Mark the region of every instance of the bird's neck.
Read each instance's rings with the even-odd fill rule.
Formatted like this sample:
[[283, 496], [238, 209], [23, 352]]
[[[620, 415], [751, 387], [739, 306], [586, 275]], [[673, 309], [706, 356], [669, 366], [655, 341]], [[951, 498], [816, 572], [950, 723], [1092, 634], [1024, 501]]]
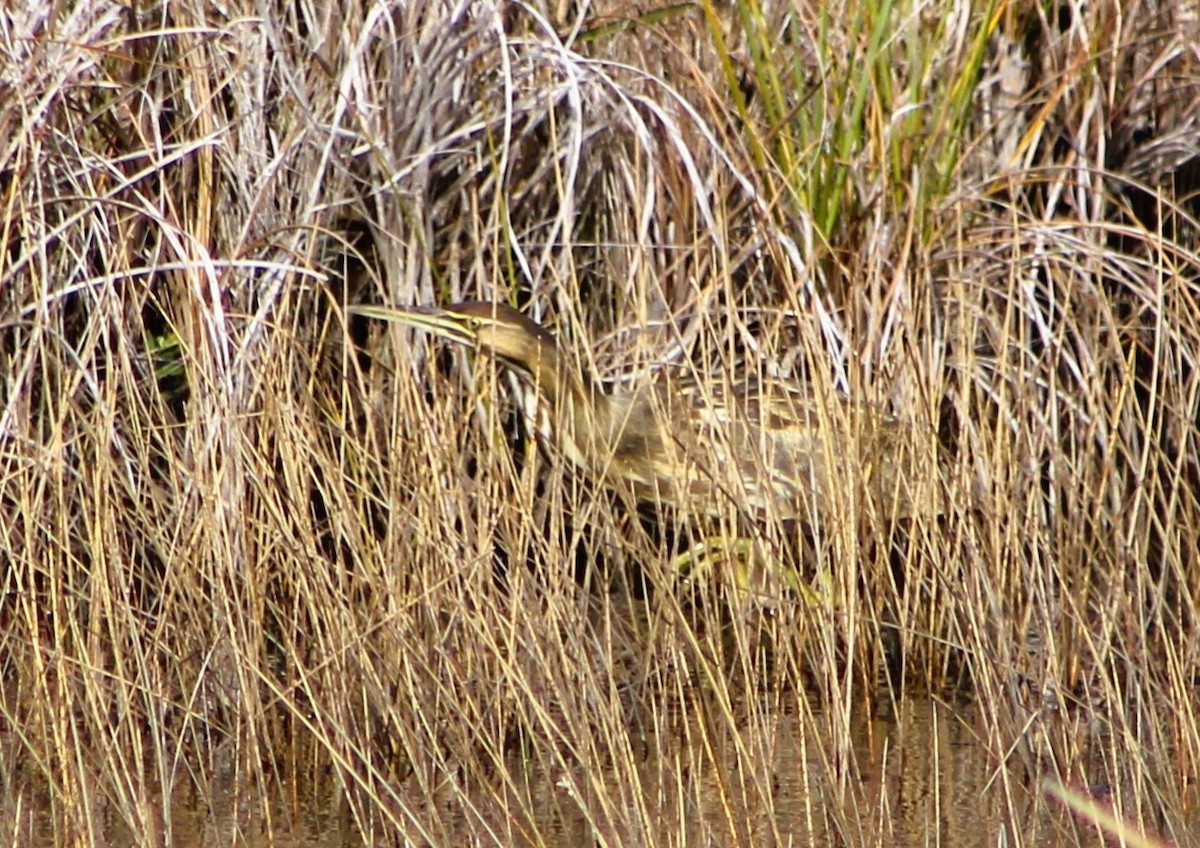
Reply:
[[[540, 345], [538, 353], [528, 364], [533, 367], [525, 374], [533, 384], [546, 408], [545, 412], [554, 423], [559, 436], [551, 438], [549, 433], [542, 434], [557, 443], [574, 463], [587, 466], [587, 455], [594, 453], [600, 446], [592, 443], [608, 431], [611, 414], [612, 399], [586, 368], [581, 367], [552, 345]], [[545, 422], [541, 422], [538, 429], [542, 430]]]
[[563, 353], [553, 347], [543, 347], [537, 361], [537, 370], [532, 376], [542, 395], [558, 413], [573, 417], [590, 408], [596, 411], [607, 410], [608, 397], [603, 388], [586, 369], [569, 360]]

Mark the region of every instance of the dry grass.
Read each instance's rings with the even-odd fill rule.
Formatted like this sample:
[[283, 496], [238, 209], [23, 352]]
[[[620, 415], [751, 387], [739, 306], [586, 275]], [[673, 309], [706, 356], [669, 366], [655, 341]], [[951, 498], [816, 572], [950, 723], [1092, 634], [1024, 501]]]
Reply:
[[[805, 784], [823, 787], [813, 838], [863, 845], [887, 841], [881, 813], [857, 786], [851, 730], [859, 713], [909, 690], [973, 697], [1007, 841], [1022, 844], [1040, 780], [1111, 788], [1111, 810], [1129, 827], [1178, 844], [1198, 837], [1185, 808], [1200, 764], [1200, 450], [1200, 270], [1196, 258], [1197, 13], [1185, 3], [1108, 3], [1079, 6], [855, 6], [717, 6], [492, 8], [483, 4], [110, 6], [92, 3], [0, 12], [0, 401], [0, 663], [3, 667], [0, 833], [19, 843], [35, 807], [56, 844], [103, 842], [102, 821], [116, 817], [136, 842], [173, 841], [179, 786], [212, 799], [234, 784], [270, 827], [296, 774], [336, 776], [362, 839], [387, 843], [544, 844], [566, 820], [604, 844], [787, 844], [772, 789], [777, 748], [805, 726]], [[909, 482], [934, 513], [896, 521], [865, 496], [863, 469], [847, 468], [839, 499], [805, 528], [730, 519], [701, 527], [680, 515], [639, 516], [525, 439], [511, 377], [415, 334], [343, 323], [348, 301], [439, 302], [467, 296], [509, 299], [548, 323], [589, 369], [611, 381], [648, 379], [660, 366], [786, 375], [895, 413], [912, 430], [914, 455], [943, 454]], [[699, 537], [722, 540], [699, 565], [680, 556]]]

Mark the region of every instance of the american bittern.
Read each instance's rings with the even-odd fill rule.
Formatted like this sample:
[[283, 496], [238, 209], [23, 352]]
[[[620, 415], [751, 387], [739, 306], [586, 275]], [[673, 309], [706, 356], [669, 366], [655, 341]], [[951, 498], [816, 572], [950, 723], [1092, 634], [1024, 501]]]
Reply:
[[[811, 519], [827, 504], [838, 473], [849, 482], [849, 469], [858, 466], [880, 508], [898, 516], [914, 512], [902, 468], [913, 464], [900, 456], [914, 441], [896, 422], [866, 408], [840, 404], [824, 409], [794, 383], [751, 379], [726, 390], [666, 374], [640, 388], [608, 391], [570, 360], [550, 332], [506, 304], [470, 301], [443, 308], [356, 305], [348, 312], [419, 328], [493, 356], [535, 389], [542, 405], [535, 429], [546, 448], [559, 451], [583, 473], [617, 490], [630, 490], [638, 499], [710, 515], [726, 514], [731, 504], [753, 516], [769, 513], [780, 519]], [[858, 411], [857, 425], [848, 423]]]

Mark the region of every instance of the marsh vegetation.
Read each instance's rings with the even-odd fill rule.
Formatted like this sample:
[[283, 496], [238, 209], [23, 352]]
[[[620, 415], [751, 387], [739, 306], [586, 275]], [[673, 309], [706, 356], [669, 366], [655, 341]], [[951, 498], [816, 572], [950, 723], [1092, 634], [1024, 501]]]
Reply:
[[[185, 818], [219, 817], [225, 844], [286, 837], [294, 809], [335, 799], [346, 844], [863, 845], [937, 842], [947, 819], [930, 812], [921, 832], [867, 776], [891, 767], [864, 727], [928, 712], [956, 724], [977, 753], [931, 795], [977, 787], [981, 844], [1097, 844], [1099, 815], [1042, 791], [1061, 784], [1113, 814], [1126, 836], [1195, 845], [1200, 759], [1200, 276], [1196, 223], [1200, 144], [1200, 14], [1189, 2], [733, 4], [205, 3], [168, 4], [67, 3], [0, 10], [0, 788], [0, 839], [58, 844], [179, 843]], [[859, 456], [858, 408], [904, 422], [905, 498], [931, 507], [899, 514], [873, 493], [871, 460], [840, 463], [830, 493], [802, 520], [749, 519], [733, 496], [704, 516], [625, 498], [535, 443], [521, 383], [494, 362], [414, 332], [345, 318], [349, 303], [445, 303], [470, 298], [508, 302], [546, 325], [577, 364], [611, 387], [635, 386], [668, 368], [712, 381], [754, 375], [807, 385], [846, 426], [824, 449]]]

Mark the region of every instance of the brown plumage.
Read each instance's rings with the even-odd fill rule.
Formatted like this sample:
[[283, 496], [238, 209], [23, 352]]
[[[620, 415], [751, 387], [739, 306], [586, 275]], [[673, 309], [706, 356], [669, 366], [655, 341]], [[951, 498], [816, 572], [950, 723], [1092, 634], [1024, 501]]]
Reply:
[[727, 514], [731, 507], [755, 515], [809, 519], [826, 509], [835, 486], [850, 484], [860, 472], [877, 508], [901, 517], [915, 512], [908, 490], [915, 441], [908, 429], [870, 409], [845, 403], [822, 406], [795, 384], [778, 381], [747, 380], [725, 389], [664, 373], [644, 385], [628, 390], [607, 391], [590, 375], [573, 365], [548, 331], [508, 305], [471, 301], [444, 307], [351, 306], [351, 313], [419, 328], [493, 356], [535, 389], [542, 404], [535, 427], [545, 448], [559, 451], [584, 474], [643, 500], [710, 515]]

